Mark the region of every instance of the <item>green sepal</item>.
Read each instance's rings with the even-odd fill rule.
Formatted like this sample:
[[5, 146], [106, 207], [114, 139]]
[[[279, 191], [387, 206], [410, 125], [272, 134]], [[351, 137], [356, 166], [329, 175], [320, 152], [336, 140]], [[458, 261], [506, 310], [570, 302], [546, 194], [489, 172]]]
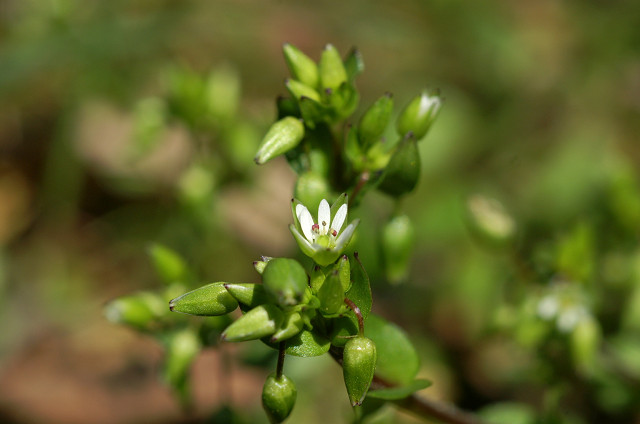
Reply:
[[385, 169], [382, 181], [378, 186], [379, 190], [395, 197], [398, 197], [410, 192], [416, 187], [420, 177], [421, 162], [416, 140], [413, 136], [410, 135], [400, 142]]
[[420, 390], [424, 389], [432, 385], [431, 381], [424, 379], [417, 379], [406, 385], [393, 387], [382, 389], [372, 390], [367, 393], [367, 398], [371, 398], [385, 400], [397, 400], [405, 398]]
[[265, 290], [277, 301], [280, 306], [287, 307], [299, 304], [302, 300], [308, 285], [308, 277], [303, 267], [296, 260], [285, 258], [275, 258], [268, 262], [262, 275]]
[[357, 251], [354, 255], [356, 262], [351, 268], [351, 287], [346, 293], [346, 297], [356, 304], [360, 310], [363, 318], [366, 322], [372, 307], [372, 296], [369, 277], [360, 260]]
[[299, 333], [302, 329], [305, 323], [300, 312], [291, 312], [285, 315], [283, 322], [280, 327], [271, 337], [270, 342], [274, 343], [288, 339], [294, 336]]
[[307, 96], [302, 96], [299, 100], [299, 107], [301, 115], [305, 125], [310, 129], [314, 129], [316, 125], [324, 121], [329, 109], [318, 101]]
[[284, 317], [283, 312], [276, 306], [271, 304], [263, 304], [252, 309], [238, 319], [225, 329], [221, 336], [222, 341], [238, 342], [257, 339], [274, 334], [283, 321]]
[[267, 264], [272, 258], [273, 257], [263, 256], [262, 255], [261, 260], [253, 262], [254, 269], [260, 274], [262, 275]]
[[344, 65], [337, 49], [332, 44], [327, 44], [324, 49], [321, 56], [318, 67], [319, 71], [321, 89], [335, 89], [343, 83], [347, 81], [347, 74]]
[[357, 107], [359, 102], [359, 94], [353, 85], [345, 82], [335, 89], [327, 89], [325, 92], [326, 101], [329, 105], [333, 112], [333, 119], [336, 121], [345, 119], [353, 113]]
[[321, 266], [315, 265], [312, 271], [310, 278], [310, 286], [313, 293], [316, 295], [324, 282], [326, 277]]
[[344, 293], [348, 291], [351, 285], [350, 270], [350, 264], [349, 259], [347, 255], [343, 255], [334, 266], [333, 269], [338, 272], [338, 276]]
[[272, 302], [273, 300], [269, 294], [265, 289], [263, 284], [245, 283], [226, 283], [224, 285], [228, 292], [242, 305], [246, 305], [250, 309], [263, 304]]
[[314, 88], [318, 86], [319, 77], [318, 68], [315, 62], [300, 50], [291, 44], [285, 43], [283, 46], [283, 51], [287, 65], [294, 79], [295, 79], [310, 87]]
[[414, 242], [414, 230], [410, 218], [406, 215], [402, 214], [391, 217], [384, 226], [381, 233], [381, 248], [386, 276], [389, 281], [393, 284], [399, 283], [405, 279], [408, 273], [410, 260]]
[[345, 142], [344, 153], [346, 157], [349, 161], [353, 170], [356, 172], [360, 172], [364, 167], [366, 157], [364, 153], [361, 148], [358, 138], [358, 132], [356, 127], [349, 125], [345, 137]]
[[270, 423], [281, 423], [289, 416], [295, 404], [297, 395], [297, 391], [293, 381], [284, 375], [281, 375], [279, 379], [276, 374], [272, 373], [267, 378], [263, 387], [262, 396], [262, 404]]
[[169, 302], [169, 309], [173, 312], [177, 312], [191, 315], [202, 316], [214, 316], [223, 315], [233, 311], [238, 307], [238, 302], [226, 289], [223, 282], [216, 282], [204, 286], [186, 293], [174, 299]]
[[276, 122], [272, 125], [263, 139], [254, 160], [258, 164], [263, 164], [270, 160], [295, 148], [303, 138], [305, 133], [303, 124], [299, 119], [292, 117], [285, 117]]
[[298, 103], [296, 99], [290, 97], [278, 96], [276, 100], [277, 114], [277, 119], [279, 120], [288, 116], [296, 117], [297, 118], [301, 118], [302, 116], [298, 106]]
[[405, 137], [411, 132], [417, 141], [422, 139], [428, 131], [436, 117], [441, 106], [441, 98], [437, 95], [430, 95], [426, 92], [423, 92], [412, 100], [403, 110], [398, 117], [396, 124], [398, 133], [401, 137]]
[[358, 125], [358, 137], [360, 144], [365, 151], [376, 142], [378, 141], [383, 134], [390, 120], [393, 110], [393, 99], [391, 93], [386, 93], [381, 97], [372, 105], [367, 109], [361, 118]]
[[169, 284], [180, 282], [185, 282], [190, 280], [190, 274], [187, 265], [181, 256], [173, 250], [161, 244], [154, 244], [149, 247], [148, 252], [157, 273], [164, 283]]
[[377, 349], [377, 354], [376, 375], [385, 380], [391, 383], [402, 385], [406, 385], [413, 381], [419, 369], [419, 357], [417, 352], [404, 331], [396, 325], [375, 314], [369, 314], [365, 327], [365, 335], [370, 338], [376, 343]]
[[343, 61], [345, 70], [348, 80], [352, 83], [359, 74], [363, 72], [365, 67], [363, 59], [361, 54], [359, 50], [354, 47], [350, 51]]
[[290, 79], [285, 80], [285, 85], [288, 90], [293, 97], [299, 101], [304, 97], [308, 98], [317, 102], [321, 101], [319, 93], [313, 88], [303, 83], [296, 80]]
[[320, 307], [319, 309], [322, 314], [326, 316], [330, 316], [339, 313], [345, 309], [344, 299], [345, 293], [340, 278], [340, 274], [337, 270], [332, 270], [327, 277], [316, 295], [320, 301]]
[[365, 397], [373, 379], [376, 367], [377, 354], [376, 353], [376, 344], [370, 339], [362, 336], [358, 336], [347, 341], [344, 348], [343, 355], [343, 373], [345, 384], [351, 405], [355, 407], [361, 405]]

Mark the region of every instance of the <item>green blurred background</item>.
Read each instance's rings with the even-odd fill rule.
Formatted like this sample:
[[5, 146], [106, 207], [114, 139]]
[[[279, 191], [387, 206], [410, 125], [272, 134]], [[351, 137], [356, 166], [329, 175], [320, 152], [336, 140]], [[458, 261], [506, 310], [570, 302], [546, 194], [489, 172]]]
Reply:
[[[532, 422], [603, 423], [640, 422], [640, 252], [637, 241], [640, 219], [639, 151], [640, 117], [640, 1], [365, 1], [344, 2], [5, 0], [0, 3], [0, 398], [0, 419], [4, 422], [88, 423], [200, 422], [228, 405], [237, 418], [216, 418], [209, 422], [264, 422], [258, 398], [267, 369], [256, 365], [265, 354], [259, 344], [206, 350], [193, 368], [194, 413], [187, 416], [157, 376], [163, 350], [152, 339], [106, 321], [101, 308], [109, 299], [160, 284], [146, 253], [150, 243], [161, 242], [183, 254], [203, 281], [259, 281], [250, 263], [261, 255], [296, 256], [298, 251], [286, 227], [291, 221], [289, 202], [296, 176], [281, 159], [258, 168], [251, 161], [258, 143], [275, 116], [274, 98], [285, 91], [282, 81], [288, 75], [281, 51], [283, 42], [293, 43], [316, 60], [327, 42], [343, 53], [357, 45], [367, 68], [357, 81], [362, 109], [388, 90], [401, 106], [422, 89], [439, 89], [446, 102], [429, 136], [420, 145], [424, 172], [417, 191], [403, 204], [416, 229], [416, 245], [408, 281], [392, 286], [385, 278], [374, 241], [393, 206], [390, 200], [374, 193], [355, 214], [362, 218], [356, 245], [372, 278], [375, 311], [405, 327], [424, 360], [420, 376], [435, 382], [421, 394], [484, 412], [498, 422]], [[291, 375], [298, 382], [299, 400], [290, 422], [347, 422], [350, 414], [338, 367], [328, 358], [288, 361]], [[213, 122], [202, 122], [197, 102], [186, 113], [194, 121], [171, 120], [163, 102], [177, 79], [199, 78], [213, 71], [220, 82], [211, 97], [223, 100]], [[487, 244], [470, 228], [466, 200], [475, 194], [499, 200], [510, 213], [519, 230], [509, 246]], [[597, 328], [585, 338], [559, 324], [556, 330], [542, 305], [548, 296], [582, 307]], [[414, 422], [414, 418], [388, 410], [376, 422]]]

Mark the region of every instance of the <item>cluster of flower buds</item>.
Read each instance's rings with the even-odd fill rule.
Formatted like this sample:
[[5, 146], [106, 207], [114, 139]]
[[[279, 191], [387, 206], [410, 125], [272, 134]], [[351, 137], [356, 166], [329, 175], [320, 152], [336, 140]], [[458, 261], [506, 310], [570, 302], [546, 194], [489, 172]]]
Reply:
[[[170, 311], [199, 316], [214, 316], [225, 315], [240, 307], [244, 314], [225, 328], [220, 337], [222, 341], [237, 342], [259, 339], [284, 354], [299, 356], [315, 356], [327, 353], [332, 345], [344, 349], [344, 380], [351, 403], [356, 406], [362, 403], [372, 381], [376, 365], [376, 344], [364, 335], [364, 322], [371, 309], [371, 294], [368, 277], [357, 257], [353, 267], [348, 256], [342, 254], [354, 233], [358, 221], [343, 227], [347, 220], [347, 196], [342, 194], [331, 208], [324, 198], [319, 207], [318, 220], [314, 220], [306, 207], [297, 201], [293, 202], [294, 224], [291, 229], [303, 252], [313, 258], [316, 264], [309, 274], [295, 259], [264, 257], [253, 265], [262, 278], [262, 284], [215, 282], [196, 289], [170, 300]], [[281, 422], [289, 416], [295, 402], [296, 390], [294, 383], [284, 375], [280, 365], [278, 371], [268, 377], [263, 389], [263, 406], [271, 422]]]

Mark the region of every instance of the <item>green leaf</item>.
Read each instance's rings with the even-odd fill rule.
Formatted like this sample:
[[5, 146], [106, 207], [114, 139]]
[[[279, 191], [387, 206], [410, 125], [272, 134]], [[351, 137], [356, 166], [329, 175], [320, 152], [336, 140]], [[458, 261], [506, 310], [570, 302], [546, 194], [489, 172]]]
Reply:
[[375, 390], [369, 391], [366, 397], [385, 400], [396, 400], [405, 398], [411, 395], [415, 392], [426, 388], [432, 385], [431, 381], [424, 379], [417, 379], [407, 385]]
[[315, 332], [304, 330], [297, 335], [291, 338], [286, 341], [286, 354], [301, 357], [310, 357], [319, 356], [327, 352], [330, 347], [330, 341]]
[[419, 358], [417, 352], [405, 333], [401, 328], [379, 316], [374, 314], [370, 314], [365, 325], [365, 335], [370, 338], [375, 342], [377, 349], [377, 356], [376, 375], [385, 380], [397, 384], [406, 385], [413, 381], [419, 369]]
[[360, 310], [364, 320], [368, 317], [372, 307], [372, 297], [369, 278], [360, 260], [357, 251], [353, 254], [357, 262], [351, 268], [351, 276], [352, 284], [350, 288], [346, 293], [346, 297], [348, 298], [356, 304]]

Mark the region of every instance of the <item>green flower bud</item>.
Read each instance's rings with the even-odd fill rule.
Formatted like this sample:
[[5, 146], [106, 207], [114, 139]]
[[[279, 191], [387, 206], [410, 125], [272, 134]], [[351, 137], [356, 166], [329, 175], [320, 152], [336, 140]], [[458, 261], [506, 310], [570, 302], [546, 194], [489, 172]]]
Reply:
[[339, 271], [333, 270], [326, 278], [318, 292], [317, 296], [321, 305], [319, 309], [323, 315], [333, 315], [338, 313], [345, 308], [344, 299], [345, 295], [345, 291], [342, 284]]
[[336, 89], [343, 83], [347, 81], [347, 75], [344, 65], [337, 49], [332, 44], [327, 44], [323, 50], [319, 65], [320, 82], [323, 89]]
[[352, 83], [356, 76], [363, 72], [365, 66], [360, 51], [353, 47], [346, 57], [344, 61], [344, 65], [349, 81]]
[[298, 312], [289, 312], [284, 318], [283, 322], [281, 326], [271, 337], [270, 342], [273, 343], [288, 339], [294, 336], [299, 333], [302, 329], [304, 325], [304, 321], [302, 315]]
[[422, 94], [414, 98], [403, 110], [397, 120], [397, 130], [401, 137], [405, 137], [411, 132], [417, 141], [422, 139], [426, 134], [436, 117], [441, 106], [441, 100], [439, 96], [435, 95], [430, 96], [425, 91]]
[[381, 239], [381, 246], [387, 279], [392, 283], [398, 283], [406, 278], [408, 271], [410, 259], [414, 242], [414, 231], [413, 226], [408, 216], [404, 215], [398, 215], [391, 218], [385, 225], [382, 230]]
[[297, 391], [294, 382], [287, 377], [282, 375], [279, 379], [275, 373], [271, 373], [267, 378], [263, 387], [262, 398], [263, 407], [269, 419], [270, 423], [281, 423], [290, 415], [295, 403], [297, 395]]
[[223, 341], [237, 342], [257, 339], [274, 334], [281, 324], [284, 318], [283, 313], [277, 306], [270, 304], [264, 304], [254, 308], [238, 319], [225, 329], [221, 337]]
[[328, 181], [322, 176], [312, 171], [307, 171], [299, 176], [295, 186], [294, 195], [300, 202], [306, 205], [313, 210], [317, 210], [318, 206], [322, 200], [330, 196], [330, 189]]
[[289, 43], [285, 43], [283, 46], [283, 51], [287, 65], [294, 79], [299, 81], [308, 86], [313, 88], [317, 87], [319, 77], [318, 72], [318, 68], [315, 62], [297, 48]]
[[358, 138], [363, 149], [366, 150], [373, 144], [378, 141], [384, 132], [390, 120], [393, 110], [393, 101], [391, 93], [386, 93], [371, 106], [367, 110], [361, 118], [358, 125]]
[[267, 303], [271, 302], [272, 300], [271, 296], [267, 292], [263, 284], [243, 283], [226, 283], [224, 285], [227, 290], [238, 302], [251, 308]]
[[263, 139], [254, 160], [258, 164], [262, 164], [296, 147], [304, 137], [304, 126], [300, 120], [293, 117], [286, 117], [273, 124]]
[[338, 272], [338, 276], [342, 286], [343, 292], [347, 292], [351, 285], [350, 274], [351, 276], [349, 259], [347, 255], [343, 255], [339, 260], [333, 268]]
[[260, 261], [254, 261], [253, 264], [255, 269], [258, 273], [262, 275], [267, 263], [274, 258], [266, 256], [262, 256]]
[[296, 261], [292, 259], [282, 258], [277, 258], [270, 261], [265, 268], [263, 275], [263, 279], [264, 287], [282, 307], [298, 305], [302, 301], [305, 291], [308, 286], [308, 277], [303, 267]]
[[415, 137], [408, 137], [401, 142], [386, 166], [382, 181], [378, 187], [380, 190], [394, 197], [399, 197], [413, 190], [419, 181], [421, 164]]
[[214, 316], [223, 315], [233, 311], [238, 307], [238, 302], [229, 293], [222, 282], [216, 282], [199, 288], [184, 294], [174, 299], [169, 302], [169, 307], [172, 312], [178, 312], [186, 314], [201, 316]]
[[313, 269], [310, 278], [310, 285], [312, 293], [316, 294], [324, 282], [325, 280], [325, 275], [321, 267], [316, 265]]
[[319, 93], [313, 88], [301, 82], [291, 79], [285, 80], [285, 85], [290, 93], [295, 98], [299, 101], [304, 97], [315, 101], [316, 103], [321, 101]]
[[343, 356], [343, 375], [349, 398], [353, 407], [361, 405], [372, 382], [374, 375], [377, 357], [375, 344], [372, 340], [363, 336], [359, 336], [349, 340], [345, 345]]
[[140, 329], [148, 329], [154, 322], [159, 317], [163, 315], [166, 309], [160, 296], [154, 293], [148, 292], [142, 292], [118, 298], [110, 302], [105, 306], [104, 313], [106, 318], [110, 321], [115, 323], [128, 325]]

